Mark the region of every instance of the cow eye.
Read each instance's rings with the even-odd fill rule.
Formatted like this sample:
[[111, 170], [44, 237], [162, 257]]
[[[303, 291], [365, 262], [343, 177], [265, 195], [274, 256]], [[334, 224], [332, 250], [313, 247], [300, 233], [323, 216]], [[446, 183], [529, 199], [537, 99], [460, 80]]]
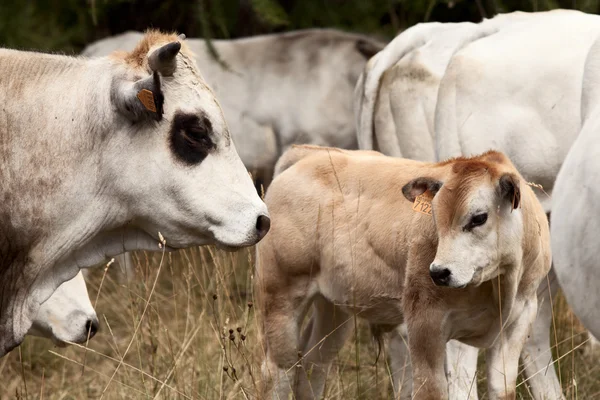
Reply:
[[466, 227], [465, 225], [465, 230], [470, 230], [478, 226], [479, 226], [483, 225], [487, 221], [488, 215], [487, 213], [482, 213], [480, 214], [474, 215], [470, 220]]
[[209, 135], [208, 130], [201, 126], [189, 127], [185, 132], [187, 137], [193, 142], [195, 142], [206, 149], [210, 149], [213, 147], [213, 143]]
[[201, 162], [217, 147], [211, 138], [213, 131], [211, 123], [206, 117], [201, 118], [197, 115], [178, 112], [174, 116], [170, 133], [170, 146], [176, 158], [188, 165], [195, 165]]

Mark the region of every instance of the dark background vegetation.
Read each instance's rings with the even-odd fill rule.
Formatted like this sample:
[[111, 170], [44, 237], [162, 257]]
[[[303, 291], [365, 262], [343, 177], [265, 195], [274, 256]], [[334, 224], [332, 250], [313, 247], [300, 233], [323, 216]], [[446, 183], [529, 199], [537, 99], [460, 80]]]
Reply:
[[381, 39], [389, 40], [402, 30], [416, 23], [426, 21], [454, 22], [459, 21], [479, 21], [484, 17], [488, 18], [498, 13], [517, 10], [526, 11], [540, 11], [558, 8], [578, 9], [587, 12], [600, 13], [600, 0], [193, 0], [0, 0], [0, 45], [6, 47], [77, 53], [89, 42], [128, 30], [142, 30], [152, 27], [183, 32], [189, 37], [220, 38], [232, 38], [314, 27], [332, 27], [355, 32], [370, 34]]

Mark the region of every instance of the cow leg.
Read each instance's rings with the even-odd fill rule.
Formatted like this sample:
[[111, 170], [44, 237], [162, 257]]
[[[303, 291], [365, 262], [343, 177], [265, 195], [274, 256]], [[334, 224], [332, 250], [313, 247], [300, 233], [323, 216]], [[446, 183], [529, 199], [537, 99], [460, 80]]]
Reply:
[[558, 282], [552, 268], [547, 278], [542, 281], [538, 289], [538, 315], [532, 327], [532, 331], [529, 338], [525, 343], [521, 356], [522, 363], [524, 364], [524, 374], [533, 396], [537, 400], [564, 399], [561, 387], [557, 377], [553, 360], [550, 343], [550, 337], [552, 318], [552, 311], [551, 302], [558, 290]]
[[394, 399], [410, 399], [412, 391], [412, 371], [410, 359], [410, 355], [408, 349], [408, 338], [406, 325], [402, 324], [388, 334], [389, 340], [389, 360], [391, 372], [394, 395]]
[[353, 328], [352, 317], [326, 299], [318, 295], [313, 302], [313, 315], [303, 337], [307, 338], [302, 348], [302, 370], [297, 370], [298, 380], [296, 399], [321, 399], [330, 365], [344, 344]]
[[488, 349], [486, 353], [488, 388], [488, 393], [491, 400], [497, 399], [501, 400], [516, 399], [516, 380], [518, 375], [519, 359], [522, 349], [535, 319], [537, 310], [537, 296], [524, 301], [521, 309], [514, 307], [513, 312], [518, 313], [519, 317], [510, 325], [504, 328], [497, 338], [493, 346]]
[[450, 340], [446, 346], [446, 371], [448, 382], [449, 399], [464, 400], [462, 399], [478, 400], [476, 376], [477, 368], [478, 349], [455, 340]]

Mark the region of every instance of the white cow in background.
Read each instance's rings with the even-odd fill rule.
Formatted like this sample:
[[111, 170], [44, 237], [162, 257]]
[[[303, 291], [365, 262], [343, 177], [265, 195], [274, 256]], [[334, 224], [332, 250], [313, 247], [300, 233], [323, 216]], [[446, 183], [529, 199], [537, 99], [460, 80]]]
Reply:
[[566, 157], [555, 182], [552, 206], [552, 222], [551, 226], [554, 267], [565, 296], [576, 315], [590, 332], [590, 339], [594, 347], [600, 346], [593, 336], [600, 337], [600, 298], [598, 290], [600, 286], [600, 264], [598, 256], [598, 232], [600, 212], [600, 191], [598, 185], [600, 181], [600, 143], [598, 139], [600, 130], [600, 37], [592, 47], [586, 60], [583, 83], [582, 100], [582, 130]]
[[[213, 40], [212, 43], [229, 69], [223, 68], [209, 53], [204, 39], [187, 39], [188, 46], [192, 49], [203, 76], [214, 90], [222, 106], [236, 146], [245, 165], [252, 173], [257, 172], [268, 185], [277, 157], [293, 143], [304, 143], [349, 148], [357, 148], [352, 103], [352, 95], [356, 81], [368, 59], [385, 45], [366, 36], [330, 29], [308, 29], [284, 33], [263, 35], [232, 40]], [[94, 42], [82, 51], [83, 56], [105, 56], [116, 50], [131, 50], [140, 38], [142, 33], [130, 31]]]
[[219, 103], [203, 79], [182, 37], [149, 31], [132, 51], [94, 59], [0, 49], [0, 101], [2, 108], [0, 115], [0, 267], [0, 358], [19, 344], [31, 327], [40, 307], [62, 283], [75, 277], [80, 269], [99, 265], [114, 255], [133, 250], [160, 250], [159, 246], [171, 250], [207, 244], [215, 244], [232, 249], [254, 245], [269, 231], [270, 221], [266, 207], [258, 195], [233, 143]]
[[435, 116], [436, 152], [438, 159], [481, 153], [481, 149], [495, 148], [507, 154], [527, 180], [543, 186], [545, 194], [538, 190], [538, 197], [549, 213], [553, 184], [559, 169], [580, 128], [581, 84], [585, 59], [592, 44], [600, 31], [600, 16], [569, 10], [553, 10], [539, 15], [523, 24], [518, 24], [471, 43], [459, 51], [452, 57], [440, 85]]
[[361, 149], [375, 149], [387, 155], [425, 161], [435, 161], [433, 123], [439, 85], [451, 56], [461, 47], [479, 38], [493, 34], [506, 25], [525, 20], [534, 14], [522, 12], [514, 12], [507, 14], [500, 14], [490, 19], [485, 19], [480, 23], [463, 22], [459, 23], [441, 23], [435, 22], [418, 24], [401, 33], [381, 51], [369, 60], [356, 86], [354, 98], [358, 142]]
[[89, 338], [93, 338], [100, 326], [94, 309], [90, 301], [83, 276], [81, 270], [74, 278], [61, 284], [52, 294], [49, 299], [42, 303], [27, 334], [49, 338], [57, 345], [62, 346], [67, 342], [84, 343]]

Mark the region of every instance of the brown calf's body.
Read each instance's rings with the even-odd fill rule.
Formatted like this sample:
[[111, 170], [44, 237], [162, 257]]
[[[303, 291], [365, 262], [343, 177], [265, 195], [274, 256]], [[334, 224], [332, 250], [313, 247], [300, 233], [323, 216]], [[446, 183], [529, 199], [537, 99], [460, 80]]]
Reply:
[[[318, 397], [322, 393], [329, 364], [351, 331], [353, 313], [373, 324], [393, 326], [406, 322], [413, 372], [413, 397], [421, 399], [435, 399], [448, 397], [444, 363], [446, 341], [453, 339], [488, 350], [488, 377], [490, 398], [514, 398], [518, 359], [537, 309], [536, 289], [550, 267], [548, 224], [543, 210], [533, 193], [507, 158], [502, 153], [490, 152], [471, 159], [460, 158], [434, 164], [382, 156], [378, 152], [350, 151], [312, 146], [294, 146], [279, 159], [275, 178], [265, 197], [272, 219], [271, 231], [257, 247], [257, 293], [262, 314], [267, 359], [262, 368], [266, 381], [265, 390], [273, 391], [272, 398], [285, 398], [292, 390], [297, 399]], [[427, 189], [433, 190], [433, 216], [415, 212], [407, 199]], [[447, 287], [435, 285], [429, 272], [433, 261], [447, 265], [452, 274]], [[468, 223], [472, 207], [488, 207], [487, 222], [473, 229]], [[312, 304], [314, 313], [304, 333], [300, 334], [301, 322]], [[302, 368], [295, 367], [300, 355]]]

